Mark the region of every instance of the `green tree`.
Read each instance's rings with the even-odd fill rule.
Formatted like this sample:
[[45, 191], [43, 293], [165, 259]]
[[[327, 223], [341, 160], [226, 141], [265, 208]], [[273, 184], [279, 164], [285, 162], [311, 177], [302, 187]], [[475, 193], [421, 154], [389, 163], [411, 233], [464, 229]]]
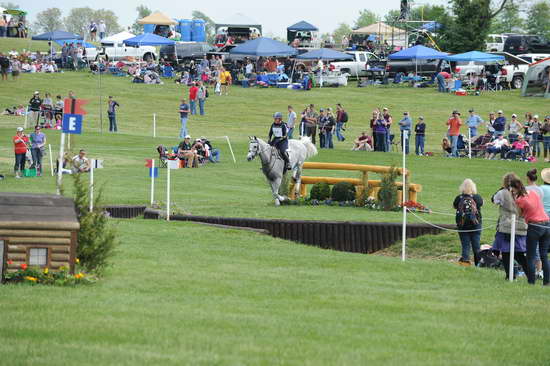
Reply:
[[136, 22], [140, 19], [149, 15], [152, 13], [151, 9], [144, 5], [140, 5], [135, 8], [138, 14], [138, 15], [135, 22], [133, 24], [131, 28], [133, 33], [138, 34], [144, 33], [143, 32], [143, 25]]
[[201, 19], [205, 21], [205, 29], [207, 38], [207, 42], [212, 43], [213, 43], [215, 34], [215, 22], [208, 16], [202, 12], [197, 10], [193, 10], [192, 13], [192, 18], [195, 19]]
[[370, 25], [378, 21], [379, 19], [378, 15], [370, 10], [364, 9], [359, 12], [359, 16], [355, 22], [354, 27], [356, 29]]
[[121, 27], [118, 22], [118, 16], [111, 10], [103, 9], [99, 9], [94, 11], [94, 18], [98, 23], [101, 19], [105, 22], [106, 28], [106, 35], [114, 34], [120, 32], [122, 28]]
[[333, 35], [334, 40], [337, 45], [341, 44], [342, 40], [342, 39], [345, 35], [349, 37], [350, 33], [351, 35], [352, 29], [348, 24], [344, 23], [340, 23], [336, 29], [334, 30]]
[[498, 16], [493, 19], [491, 27], [491, 33], [506, 33], [519, 32], [523, 29], [524, 23], [520, 13], [520, 9], [518, 5], [514, 3], [509, 3]]
[[550, 1], [544, 0], [532, 4], [527, 11], [527, 15], [526, 28], [529, 33], [533, 34], [543, 35], [550, 39]]
[[491, 21], [500, 13], [511, 0], [502, 0], [495, 10], [491, 9], [491, 0], [452, 0], [452, 11], [454, 16], [449, 25], [445, 28], [443, 41], [440, 45], [445, 51], [460, 53], [475, 50], [483, 50], [485, 47], [485, 41], [490, 30]]
[[88, 27], [92, 20], [96, 20], [94, 17], [94, 10], [88, 7], [83, 7], [81, 8], [75, 8], [71, 9], [68, 15], [64, 19], [64, 21], [67, 31], [74, 33], [83, 35], [87, 35], [88, 31]]
[[58, 8], [49, 8], [45, 10], [40, 12], [36, 16], [36, 21], [33, 28], [35, 32], [51, 32], [51, 31], [63, 29], [64, 27], [62, 20], [62, 11]]

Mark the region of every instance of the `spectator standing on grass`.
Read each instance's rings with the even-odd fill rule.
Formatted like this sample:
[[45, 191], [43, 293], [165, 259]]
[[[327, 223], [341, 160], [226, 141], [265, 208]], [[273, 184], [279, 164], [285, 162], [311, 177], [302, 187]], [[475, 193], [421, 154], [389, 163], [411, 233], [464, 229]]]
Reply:
[[481, 118], [480, 116], [475, 113], [474, 109], [470, 109], [469, 112], [470, 114], [466, 122], [468, 126], [470, 134], [470, 138], [474, 138], [477, 134], [477, 128], [484, 122]]
[[[533, 191], [537, 193], [544, 205], [544, 190], [540, 187], [537, 184], [538, 177], [536, 168], [529, 170], [526, 174], [526, 181], [527, 183], [524, 188], [528, 191]], [[541, 261], [540, 254], [538, 250], [535, 253], [535, 270], [536, 274], [542, 278], [541, 265], [542, 267]]]
[[470, 265], [470, 249], [472, 249], [474, 254], [474, 262], [476, 266], [479, 262], [480, 241], [482, 224], [482, 219], [481, 208], [483, 204], [483, 199], [477, 193], [477, 188], [474, 182], [470, 179], [465, 179], [459, 188], [460, 194], [454, 198], [453, 206], [456, 211], [456, 222], [462, 249], [462, 254], [459, 263], [463, 265]]
[[181, 127], [179, 135], [180, 138], [183, 139], [188, 135], [187, 123], [190, 110], [189, 105], [187, 104], [185, 99], [182, 99], [179, 108], [180, 117], [181, 123]]
[[16, 135], [12, 139], [14, 145], [15, 161], [14, 170], [15, 174], [15, 178], [21, 178], [21, 175], [25, 168], [25, 164], [27, 148], [27, 144], [29, 143], [29, 138], [24, 134], [24, 130], [22, 127], [18, 127], [16, 131]]
[[492, 125], [495, 131], [494, 132], [495, 136], [497, 136], [504, 135], [506, 127], [506, 119], [502, 110], [498, 110], [497, 113], [497, 117], [494, 121]]
[[548, 117], [545, 117], [544, 121], [541, 127], [541, 133], [543, 141], [544, 161], [549, 163], [550, 159], [548, 157], [548, 153], [550, 150], [550, 116], [546, 116]]
[[109, 127], [109, 131], [112, 132], [117, 132], [116, 112], [116, 108], [120, 106], [118, 102], [114, 100], [112, 96], [108, 96], [108, 109]]
[[325, 148], [326, 134], [325, 126], [328, 122], [328, 118], [324, 109], [322, 107], [319, 111], [319, 114], [317, 124], [319, 132], [319, 144], [320, 148]]
[[539, 158], [541, 147], [540, 149], [541, 124], [539, 120], [539, 116], [538, 115], [534, 115], [530, 124], [528, 130], [531, 136], [530, 144], [532, 148], [532, 153], [534, 157], [535, 155]]
[[222, 95], [225, 91], [225, 95], [228, 95], [229, 87], [232, 83], [232, 78], [230, 72], [225, 69], [226, 68], [221, 68], [220, 79], [221, 86], [221, 90], [220, 95]]
[[383, 111], [382, 116], [384, 119], [386, 123], [386, 131], [385, 150], [383, 150], [387, 152], [390, 151], [391, 128], [393, 121], [392, 115], [389, 112], [389, 108], [383, 108]]
[[310, 137], [311, 137], [311, 142], [315, 145], [316, 139], [316, 133], [318, 120], [318, 116], [314, 109], [314, 105], [310, 104], [306, 109], [303, 114], [304, 126], [304, 135]]
[[415, 154], [418, 155], [424, 155], [425, 135], [425, 133], [426, 125], [424, 121], [424, 117], [420, 116], [419, 115], [418, 120], [418, 121], [415, 127]]
[[336, 127], [336, 136], [339, 142], [340, 141], [345, 141], [345, 137], [341, 131], [345, 131], [345, 125], [348, 121], [348, 114], [339, 102], [337, 105]]
[[8, 23], [6, 19], [5, 15], [1, 15], [3, 16], [0, 16], [0, 37], [7, 37], [7, 29]]
[[106, 25], [104, 21], [102, 20], [100, 20], [100, 22], [98, 26], [99, 36], [99, 40], [103, 39], [105, 37], [106, 31]]
[[536, 280], [536, 275], [535, 264], [537, 251], [538, 251], [542, 262], [543, 276], [543, 285], [550, 286], [550, 270], [547, 256], [548, 248], [550, 244], [550, 219], [545, 210], [541, 198], [535, 190], [526, 190], [520, 179], [512, 179], [510, 184], [516, 203], [520, 209], [528, 224], [527, 233], [527, 279], [529, 284], [535, 284]]
[[202, 81], [198, 81], [197, 83], [198, 85], [197, 98], [199, 105], [199, 111], [200, 115], [205, 115], [205, 103], [207, 96], [207, 92], [208, 94], [206, 87]]
[[191, 115], [195, 115], [196, 113], [196, 106], [198, 99], [198, 87], [196, 86], [196, 82], [192, 82], [189, 91], [189, 102]]
[[462, 122], [460, 118], [460, 114], [457, 110], [453, 110], [451, 118], [447, 121], [448, 130], [449, 128], [448, 133], [450, 138], [451, 148], [452, 149], [451, 154], [452, 157], [458, 157], [458, 147], [457, 149], [458, 142], [458, 138], [460, 133], [460, 129]]
[[[286, 126], [287, 124], [287, 133], [288, 139], [292, 139], [295, 126], [297, 117], [296, 113], [291, 105], [288, 105], [288, 116]], [[251, 64], [250, 62], [249, 60], [249, 64]]]
[[97, 23], [96, 25], [95, 21], [91, 21], [90, 26], [89, 24], [90, 40], [92, 41], [96, 41], [97, 27]]
[[503, 178], [503, 184], [501, 189], [493, 195], [492, 202], [499, 207], [499, 215], [495, 237], [493, 245], [493, 250], [499, 251], [501, 254], [507, 279], [509, 276], [510, 250], [511, 237], [512, 215], [516, 215], [515, 230], [515, 235], [514, 258], [522, 267], [524, 272], [527, 273], [526, 244], [527, 236], [527, 224], [518, 207], [511, 192], [511, 181], [520, 179], [513, 173], [508, 173]]
[[38, 124], [42, 102], [39, 91], [35, 91], [33, 95], [29, 101], [29, 120], [36, 125]]
[[41, 127], [37, 125], [34, 132], [30, 136], [31, 148], [31, 152], [33, 163], [37, 173], [37, 176], [41, 176], [42, 172], [42, 160], [46, 142], [46, 138], [45, 134], [41, 132]]
[[0, 71], [1, 77], [3, 81], [7, 81], [8, 79], [8, 73], [10, 66], [10, 62], [9, 57], [0, 52]]
[[405, 153], [409, 155], [409, 144], [412, 121], [409, 115], [409, 112], [404, 112], [403, 117], [399, 122], [401, 137], [401, 146], [403, 149], [403, 144], [404, 142], [405, 149]]
[[515, 142], [517, 140], [518, 136], [522, 131], [523, 125], [517, 120], [517, 116], [516, 114], [512, 114], [510, 123], [508, 127], [508, 139], [511, 144]]
[[386, 125], [387, 123], [382, 114], [376, 111], [376, 116], [373, 124], [373, 128], [375, 137], [375, 151], [381, 152], [385, 152], [387, 147], [386, 142], [387, 129]]
[[327, 122], [326, 122], [324, 127], [325, 137], [325, 148], [329, 149], [333, 149], [334, 148], [333, 143], [333, 136], [336, 124], [335, 117], [333, 113], [332, 108], [328, 107], [330, 108], [327, 108]]

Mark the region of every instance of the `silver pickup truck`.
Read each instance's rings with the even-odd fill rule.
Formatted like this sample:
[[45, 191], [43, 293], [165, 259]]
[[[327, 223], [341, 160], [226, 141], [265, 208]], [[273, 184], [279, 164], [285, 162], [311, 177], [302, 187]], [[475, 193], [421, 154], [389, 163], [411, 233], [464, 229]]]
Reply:
[[355, 60], [335, 61], [330, 63], [329, 67], [331, 71], [338, 71], [344, 74], [348, 74], [352, 77], [358, 77], [365, 76], [368, 68], [368, 64], [376, 61], [380, 61], [379, 57], [373, 53], [369, 52], [361, 51], [347, 51], [344, 53], [351, 55]]

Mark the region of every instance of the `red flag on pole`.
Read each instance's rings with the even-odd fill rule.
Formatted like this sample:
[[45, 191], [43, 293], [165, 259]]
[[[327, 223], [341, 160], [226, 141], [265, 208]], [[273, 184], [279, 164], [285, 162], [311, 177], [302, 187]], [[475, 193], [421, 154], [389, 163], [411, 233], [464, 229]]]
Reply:
[[152, 168], [153, 166], [152, 164], [153, 160], [151, 159], [145, 159], [146, 162], [145, 167]]
[[82, 107], [89, 102], [88, 100], [78, 99], [67, 98], [65, 99], [64, 100], [64, 113], [69, 114], [76, 114], [83, 115], [87, 114], [87, 110], [86, 112]]

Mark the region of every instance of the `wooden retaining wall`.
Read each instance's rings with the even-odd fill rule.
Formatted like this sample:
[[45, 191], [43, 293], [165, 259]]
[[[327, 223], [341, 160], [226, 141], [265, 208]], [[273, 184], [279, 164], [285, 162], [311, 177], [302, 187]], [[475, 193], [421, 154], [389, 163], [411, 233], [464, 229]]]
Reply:
[[[238, 227], [246, 227], [265, 230], [273, 237], [294, 241], [327, 249], [359, 253], [373, 253], [388, 247], [401, 239], [402, 229], [401, 223], [389, 223], [326, 221], [310, 221], [266, 219], [196, 216], [173, 215], [169, 218], [174, 221], [188, 221]], [[422, 224], [408, 224], [407, 229], [407, 238], [412, 238], [428, 234], [439, 234], [441, 230]], [[144, 217], [150, 219], [157, 219], [161, 216], [158, 211], [146, 210]], [[450, 224], [443, 226], [451, 228]]]

